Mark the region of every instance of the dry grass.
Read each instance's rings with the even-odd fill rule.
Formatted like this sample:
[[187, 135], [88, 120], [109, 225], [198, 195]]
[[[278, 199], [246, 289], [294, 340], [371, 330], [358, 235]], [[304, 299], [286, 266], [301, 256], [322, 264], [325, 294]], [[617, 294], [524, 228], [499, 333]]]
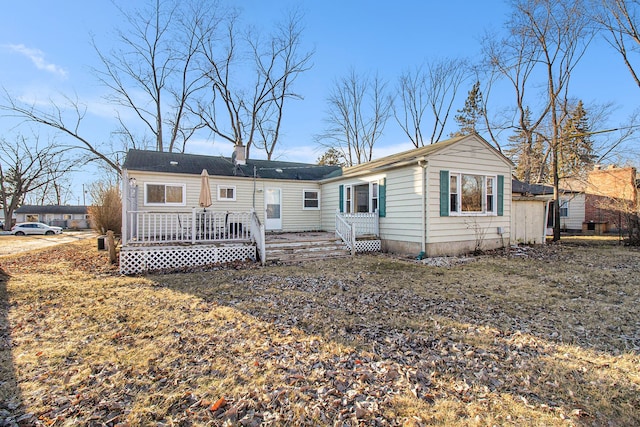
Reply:
[[640, 425], [640, 388], [640, 252], [601, 241], [570, 240], [541, 249], [479, 257], [475, 261], [447, 268], [427, 267], [416, 262], [379, 255], [285, 266], [274, 266], [137, 277], [120, 277], [88, 241], [19, 256], [0, 258], [0, 329], [3, 333], [0, 352], [0, 418], [44, 425], [145, 425], [150, 424], [217, 425], [225, 423], [249, 425], [316, 424], [377, 425]]

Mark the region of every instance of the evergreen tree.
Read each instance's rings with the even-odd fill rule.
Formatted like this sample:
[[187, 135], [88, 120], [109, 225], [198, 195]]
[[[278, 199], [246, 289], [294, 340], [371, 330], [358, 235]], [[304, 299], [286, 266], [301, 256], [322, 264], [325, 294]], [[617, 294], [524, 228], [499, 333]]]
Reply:
[[476, 81], [469, 92], [463, 109], [457, 111], [458, 113], [454, 118], [459, 127], [458, 131], [451, 133], [452, 137], [469, 135], [477, 132], [478, 123], [483, 116], [484, 118], [483, 97], [480, 88], [480, 82]]
[[547, 145], [541, 137], [536, 137], [531, 129], [531, 113], [528, 107], [525, 107], [524, 116], [521, 128], [517, 130], [515, 134], [509, 137], [511, 147], [504, 152], [516, 165], [516, 169], [514, 173], [516, 178], [526, 183], [536, 183], [545, 182], [549, 176], [549, 169], [547, 163]]
[[585, 178], [588, 171], [592, 169], [595, 158], [591, 136], [591, 129], [587, 113], [581, 100], [569, 113], [566, 120], [562, 127], [561, 136], [561, 146], [559, 152], [559, 162], [558, 167], [559, 173], [562, 178]]
[[344, 157], [340, 151], [332, 147], [331, 147], [321, 156], [317, 160], [317, 165], [330, 165], [345, 166], [346, 164]]

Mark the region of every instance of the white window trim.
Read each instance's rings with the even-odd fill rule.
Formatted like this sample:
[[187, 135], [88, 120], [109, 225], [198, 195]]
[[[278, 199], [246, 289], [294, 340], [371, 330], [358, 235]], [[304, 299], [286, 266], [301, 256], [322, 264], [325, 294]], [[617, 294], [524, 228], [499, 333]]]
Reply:
[[343, 212], [346, 213], [353, 213], [353, 206], [352, 202], [353, 198], [353, 186], [350, 184], [346, 185], [344, 185], [344, 203]]
[[[186, 184], [175, 183], [153, 182], [145, 182], [143, 187], [144, 191], [143, 200], [144, 206], [186, 206]], [[151, 203], [147, 201], [147, 194], [148, 190], [147, 189], [148, 185], [164, 185], [166, 193], [166, 186], [173, 187], [181, 187], [182, 191], [182, 203], [173, 203], [169, 202], [161, 203]]]
[[[560, 199], [559, 203], [559, 207], [560, 217], [563, 218], [568, 218], [569, 216], [569, 200], [567, 199]], [[562, 210], [565, 209], [566, 211], [566, 215], [562, 215]]]
[[[369, 181], [369, 207], [370, 213], [374, 213], [379, 210], [379, 190], [380, 186], [379, 182], [375, 181], [371, 181], [370, 183]], [[376, 200], [376, 207], [374, 210], [373, 205], [373, 201]], [[374, 187], [375, 189], [377, 191], [374, 191]]]
[[[368, 205], [369, 211], [366, 213], [375, 213], [375, 211], [379, 209], [380, 199], [379, 195], [380, 187], [380, 180], [376, 181], [370, 181], [358, 182], [347, 184], [343, 184], [344, 188], [343, 210], [344, 213], [355, 213], [356, 205], [355, 187], [367, 185], [368, 187]], [[376, 210], [372, 209], [374, 200], [376, 198], [378, 206]], [[374, 185], [376, 185], [378, 191], [375, 198], [373, 191]], [[349, 191], [351, 197], [349, 200], [346, 196]], [[348, 187], [351, 190], [347, 190]]]
[[[497, 216], [497, 175], [478, 172], [458, 171], [450, 171], [448, 176], [457, 175], [457, 186], [456, 190], [457, 198], [457, 205], [461, 210], [462, 206], [462, 194], [461, 190], [462, 182], [462, 175], [468, 175], [479, 176], [483, 177], [482, 211], [478, 212], [472, 212], [452, 211], [449, 205], [449, 216], [464, 216], [468, 217], [481, 216]], [[493, 178], [493, 211], [486, 211], [487, 198], [487, 178]], [[449, 188], [449, 198], [451, 194], [451, 188]]]
[[[302, 194], [302, 206], [303, 210], [320, 210], [321, 208], [321, 193], [319, 189], [303, 189]], [[308, 199], [305, 197], [307, 192], [315, 192], [317, 195], [318, 206], [316, 207], [306, 207], [305, 205], [305, 201], [308, 200], [316, 200], [314, 199]]]
[[[234, 185], [217, 185], [217, 200], [220, 201], [236, 201], [237, 192], [236, 191], [236, 186]], [[232, 189], [233, 191], [233, 196], [232, 198], [222, 197], [220, 195], [220, 190], [222, 189]]]

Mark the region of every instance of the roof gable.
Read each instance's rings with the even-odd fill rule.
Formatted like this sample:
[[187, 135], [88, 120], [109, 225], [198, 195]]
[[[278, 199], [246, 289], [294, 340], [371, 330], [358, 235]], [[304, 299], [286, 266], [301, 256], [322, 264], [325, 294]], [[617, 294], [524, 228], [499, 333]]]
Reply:
[[473, 139], [480, 142], [507, 164], [511, 166], [514, 164], [510, 160], [483, 138], [476, 134], [472, 135], [461, 136], [442, 141], [388, 156], [362, 164], [346, 168], [343, 172], [343, 176], [360, 174], [368, 171], [395, 166], [401, 166], [410, 163], [417, 162], [418, 160], [427, 159], [434, 154], [451, 147], [466, 140]]
[[167, 173], [175, 173], [200, 175], [204, 168], [212, 176], [245, 177], [254, 177], [268, 179], [301, 180], [317, 181], [340, 172], [341, 168], [337, 166], [330, 166], [291, 162], [248, 159], [245, 165], [235, 165], [231, 158], [219, 156], [210, 156], [140, 150], [128, 150], [123, 168], [132, 171], [141, 171]]

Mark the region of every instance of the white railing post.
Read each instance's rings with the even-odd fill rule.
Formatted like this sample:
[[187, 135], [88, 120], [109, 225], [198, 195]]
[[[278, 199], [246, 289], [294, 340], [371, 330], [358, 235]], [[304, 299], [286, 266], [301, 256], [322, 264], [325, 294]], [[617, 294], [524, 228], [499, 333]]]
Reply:
[[196, 233], [197, 229], [196, 224], [196, 211], [195, 206], [192, 210], [191, 230], [191, 240], [192, 244], [195, 244], [196, 240]]
[[261, 264], [264, 266], [266, 262], [266, 245], [265, 228], [264, 224], [260, 224], [260, 233], [261, 237], [262, 245], [260, 249], [261, 259]]
[[252, 209], [250, 215], [249, 221], [251, 238], [255, 242], [257, 250], [259, 251], [259, 254], [261, 265], [265, 265], [266, 261], [266, 248], [265, 227], [260, 221], [254, 209]]
[[351, 255], [354, 256], [355, 256], [356, 252], [356, 229], [354, 225], [355, 224], [350, 224], [351, 245]]
[[379, 237], [380, 233], [379, 228], [379, 212], [377, 208], [375, 211], [375, 212], [373, 220], [374, 220], [374, 233], [376, 237]]

